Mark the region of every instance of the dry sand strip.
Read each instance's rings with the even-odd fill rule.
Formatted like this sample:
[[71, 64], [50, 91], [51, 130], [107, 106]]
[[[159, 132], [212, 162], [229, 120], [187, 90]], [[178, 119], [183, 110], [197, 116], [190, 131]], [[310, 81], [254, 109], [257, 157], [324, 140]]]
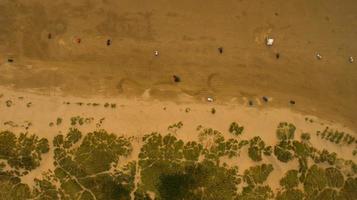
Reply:
[[[109, 132], [136, 138], [136, 142], [132, 143], [135, 153], [127, 160], [136, 160], [141, 144], [141, 136], [152, 132], [169, 133], [168, 126], [181, 121], [184, 125], [179, 131], [172, 133], [184, 141], [197, 140], [198, 133], [196, 129], [198, 125], [215, 129], [223, 133], [227, 137], [232, 137], [228, 133], [228, 128], [231, 122], [237, 122], [245, 127], [242, 138], [251, 138], [259, 135], [268, 145], [274, 145], [277, 141], [275, 134], [278, 123], [284, 121], [295, 124], [298, 129], [296, 133], [299, 137], [301, 133], [307, 132], [311, 134], [311, 142], [313, 146], [324, 148], [344, 156], [344, 158], [356, 161], [356, 157], [352, 155], [351, 146], [336, 145], [315, 136], [316, 131], [322, 130], [327, 126], [334, 129], [355, 135], [353, 131], [338, 124], [333, 124], [313, 116], [305, 116], [286, 108], [269, 108], [259, 109], [255, 107], [249, 107], [236, 103], [219, 104], [215, 102], [200, 103], [188, 100], [182, 104], [151, 99], [147, 92], [145, 97], [133, 99], [123, 98], [86, 98], [40, 95], [29, 92], [20, 92], [2, 87], [0, 91], [1, 96], [0, 101], [0, 118], [1, 130], [8, 130], [16, 132], [22, 132], [27, 131], [52, 140], [55, 135], [66, 132], [70, 126], [70, 119], [75, 116], [86, 118], [90, 122], [78, 127], [81, 131], [85, 132], [103, 128]], [[22, 182], [32, 185], [34, 178], [40, 176], [42, 172], [53, 169], [53, 151], [44, 157], [40, 167], [22, 178]], [[271, 177], [279, 177], [298, 162], [293, 162], [287, 165], [269, 159], [265, 161], [274, 165], [274, 171]], [[233, 160], [224, 160], [228, 165], [239, 165], [239, 170], [243, 171], [255, 163], [246, 156], [241, 156]], [[272, 178], [267, 181], [272, 188], [279, 188], [279, 179]], [[58, 118], [64, 121], [59, 125], [55, 125]], [[30, 127], [26, 130], [26, 124], [31, 123]], [[212, 108], [216, 109], [216, 113], [212, 114]], [[3, 125], [11, 120], [12, 124]], [[11, 106], [7, 105], [11, 100]], [[98, 126], [99, 121], [103, 122]]]
[[[308, 132], [314, 135], [318, 130], [322, 130], [327, 126], [334, 129], [348, 133], [352, 135], [356, 135], [352, 130], [337, 123], [333, 123], [313, 116], [308, 116], [295, 112], [288, 108], [271, 108], [267, 107], [261, 108], [251, 107], [245, 106], [235, 102], [224, 103], [208, 102], [199, 102], [188, 99], [183, 103], [177, 103], [152, 99], [146, 95], [145, 98], [105, 98], [101, 97], [91, 98], [86, 98], [55, 96], [47, 96], [35, 94], [28, 92], [20, 92], [2, 87], [0, 91], [1, 96], [0, 101], [0, 123], [4, 129], [24, 131], [27, 123], [32, 123], [28, 131], [50, 139], [60, 132], [65, 132], [70, 126], [70, 118], [78, 116], [85, 118], [94, 123], [87, 123], [80, 128], [84, 131], [92, 131], [93, 129], [102, 128], [108, 131], [129, 136], [139, 137], [145, 134], [155, 131], [167, 134], [169, 125], [179, 122], [184, 124], [177, 137], [184, 139], [196, 139], [196, 129], [198, 125], [215, 129], [226, 133], [231, 122], [237, 122], [245, 127], [245, 131], [250, 134], [249, 137], [259, 135], [264, 141], [275, 143], [275, 131], [278, 124], [283, 121], [289, 122], [294, 124], [299, 128], [297, 132]], [[64, 122], [60, 126], [55, 126], [58, 117]], [[11, 121], [13, 125], [9, 124], [5, 126], [4, 123]], [[11, 100], [11, 107], [5, 104]], [[102, 122], [99, 128], [98, 123], [101, 119]], [[212, 107], [216, 112], [212, 115]]]

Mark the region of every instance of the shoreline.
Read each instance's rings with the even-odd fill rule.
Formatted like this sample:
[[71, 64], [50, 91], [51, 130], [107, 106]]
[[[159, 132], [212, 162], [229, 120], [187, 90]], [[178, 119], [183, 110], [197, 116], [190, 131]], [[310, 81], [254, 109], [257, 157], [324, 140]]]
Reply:
[[[349, 83], [350, 87], [340, 89], [333, 81], [329, 82], [323, 81], [324, 76], [328, 77], [334, 73], [328, 71], [324, 72], [323, 63], [316, 65], [311, 74], [316, 74], [316, 77], [308, 77], [305, 69], [286, 67], [280, 76], [272, 70], [262, 70], [261, 64], [269, 66], [279, 64], [266, 61], [256, 64], [237, 64], [236, 68], [228, 64], [219, 70], [212, 67], [206, 69], [205, 65], [198, 64], [181, 68], [175, 65], [173, 69], [166, 67], [158, 71], [150, 67], [136, 62], [124, 67], [116, 63], [74, 61], [68, 62], [34, 60], [29, 58], [23, 58], [14, 63], [2, 63], [0, 68], [2, 82], [0, 83], [1, 87], [9, 87], [16, 90], [35, 93], [40, 95], [94, 98], [98, 97], [141, 99], [146, 90], [151, 90], [151, 98], [163, 101], [171, 101], [177, 103], [188, 102], [203, 103], [208, 96], [216, 97], [216, 103], [229, 104], [233, 99], [238, 104], [248, 104], [249, 99], [253, 101], [254, 107], [291, 108], [296, 112], [306, 115], [313, 115], [317, 117], [341, 124], [357, 132], [357, 125], [353, 121], [356, 116], [354, 111], [356, 96], [353, 92], [353, 80], [349, 81], [351, 77], [332, 78], [337, 83]], [[183, 81], [177, 84], [169, 78], [176, 73], [182, 77]], [[266, 104], [261, 100], [263, 96], [273, 97], [273, 101]], [[355, 69], [349, 66], [345, 74], [353, 75]], [[294, 81], [286, 78], [289, 73], [294, 77], [299, 76]], [[152, 64], [156, 63], [160, 67], [162, 61], [154, 59]], [[289, 104], [291, 100], [295, 101], [296, 105]], [[279, 67], [289, 63], [284, 61]], [[312, 65], [310, 61], [303, 65]], [[298, 70], [305, 70], [298, 75]], [[269, 77], [269, 81], [264, 79]], [[103, 69], [99, 70], [102, 65]]]
[[[179, 117], [170, 119], [174, 122], [180, 119], [190, 121], [184, 118], [191, 115], [210, 117], [208, 124], [212, 124], [212, 120], [221, 120], [217, 125], [221, 123], [223, 117], [227, 114], [229, 116], [226, 123], [230, 123], [230, 120], [248, 117], [248, 120], [242, 120], [248, 123], [253, 123], [255, 117], [259, 115], [266, 116], [260, 119], [265, 120], [269, 118], [275, 118], [275, 123], [280, 121], [276, 118], [280, 118], [282, 122], [285, 115], [289, 117], [284, 120], [294, 120], [298, 119], [302, 125], [306, 122], [305, 118], [313, 119], [313, 123], [307, 122], [308, 125], [322, 128], [327, 126], [356, 135], [356, 132], [351, 128], [340, 123], [327, 120], [311, 115], [306, 114], [303, 112], [296, 111], [286, 107], [282, 107], [278, 108], [274, 106], [269, 107], [267, 106], [254, 106], [250, 107], [235, 101], [224, 102], [222, 101], [208, 102], [201, 101], [185, 96], [178, 101], [173, 101], [153, 99], [149, 96], [143, 96], [134, 98], [122, 97], [90, 97], [90, 98], [56, 95], [58, 96], [50, 96], [43, 94], [35, 93], [31, 90], [23, 91], [17, 91], [10, 88], [0, 87], [0, 94], [4, 95], [0, 100], [4, 109], [2, 112], [6, 111], [5, 99], [9, 99], [9, 95], [19, 103], [23, 109], [25, 101], [34, 101], [32, 106], [27, 110], [35, 109], [46, 110], [45, 105], [49, 106], [52, 115], [59, 114], [57, 115], [65, 114], [68, 118], [72, 113], [74, 117], [79, 114], [90, 115], [94, 115], [96, 110], [102, 116], [107, 115], [111, 115], [115, 118], [119, 117], [120, 111], [129, 116], [135, 117], [136, 113], [144, 113], [154, 118], [156, 114], [148, 114], [154, 110], [167, 117], [172, 112], [176, 114], [180, 113]], [[103, 107], [105, 103], [115, 103], [117, 108], [111, 109], [109, 105], [108, 108]], [[88, 103], [93, 103], [97, 101], [100, 105], [94, 107], [86, 105]], [[45, 101], [41, 108], [35, 105], [41, 101]], [[216, 114], [210, 114], [212, 108], [217, 110]], [[16, 109], [16, 102], [13, 106], [7, 109]], [[189, 108], [190, 111], [186, 113], [185, 108]], [[70, 105], [64, 105], [65, 102], [70, 102]], [[25, 99], [19, 100], [17, 97], [22, 97]], [[80, 101], [84, 105], [77, 105]], [[53, 110], [57, 105], [58, 109]], [[170, 123], [164, 123], [165, 126]], [[237, 114], [233, 113], [237, 110]]]
[[[219, 107], [232, 107], [240, 109], [261, 111], [266, 112], [277, 110], [285, 110], [297, 115], [304, 116], [315, 119], [321, 123], [337, 126], [340, 129], [346, 130], [352, 133], [357, 133], [352, 129], [354, 128], [346, 126], [343, 122], [337, 122], [320, 117], [307, 113], [307, 111], [303, 112], [295, 110], [293, 106], [279, 106], [274, 104], [276, 99], [271, 98], [267, 104], [256, 98], [253, 100], [261, 102], [250, 107], [248, 104], [248, 99], [245, 97], [238, 98], [234, 97], [229, 100], [219, 99], [212, 102], [205, 101], [204, 98], [198, 99], [187, 94], [179, 94], [179, 99], [165, 100], [151, 97], [148, 89], [140, 96], [129, 96], [119, 95], [115, 97], [111, 96], [80, 95], [76, 96], [63, 94], [59, 88], [53, 88], [58, 92], [54, 95], [49, 95], [33, 89], [14, 89], [10, 87], [0, 86], [0, 94], [2, 94], [1, 100], [3, 101], [7, 97], [3, 94], [10, 94], [12, 98], [23, 97], [27, 96], [38, 100], [51, 99], [57, 99], [58, 102], [63, 101], [61, 102], [72, 101], [72, 105], [81, 102], [89, 103], [92, 102], [116, 102], [120, 106], [140, 104], [141, 105], [161, 104], [174, 106], [182, 108], [192, 106], [200, 106], [208, 108], [216, 106]], [[83, 105], [84, 108], [87, 105]], [[98, 107], [104, 106], [102, 105]]]

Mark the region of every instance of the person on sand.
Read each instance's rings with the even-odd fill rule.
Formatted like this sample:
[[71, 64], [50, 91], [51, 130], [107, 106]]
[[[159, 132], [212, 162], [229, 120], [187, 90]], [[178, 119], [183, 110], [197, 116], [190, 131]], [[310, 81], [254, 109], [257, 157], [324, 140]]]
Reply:
[[179, 83], [177, 82], [181, 82], [181, 78], [179, 76], [175, 75], [173, 75], [174, 82]]
[[269, 101], [268, 97], [264, 96], [261, 98], [265, 101], [263, 102], [268, 102]]
[[220, 54], [223, 54], [223, 47], [219, 47], [218, 50]]
[[154, 50], [154, 55], [157, 56], [159, 55], [159, 51], [158, 50]]
[[107, 46], [110, 46], [111, 44], [111, 40], [109, 38], [107, 41]]
[[349, 58], [349, 62], [352, 63], [354, 62], [354, 59], [351, 55]]
[[322, 55], [320, 53], [316, 53], [316, 57], [319, 61], [320, 60], [322, 59]]

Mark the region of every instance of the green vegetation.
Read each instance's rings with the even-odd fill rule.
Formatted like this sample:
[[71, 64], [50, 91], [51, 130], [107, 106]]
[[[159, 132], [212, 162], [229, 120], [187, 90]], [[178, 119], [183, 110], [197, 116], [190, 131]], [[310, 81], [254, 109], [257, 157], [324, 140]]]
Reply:
[[[71, 117], [70, 119], [72, 127], [73, 126], [80, 125], [80, 126], [84, 124], [84, 123], [88, 124], [92, 122], [95, 119], [91, 117], [92, 118], [85, 118], [78, 116], [74, 116], [76, 117]], [[57, 122], [59, 122], [58, 120], [57, 118]], [[61, 124], [62, 121], [60, 121]], [[59, 119], [61, 120], [63, 119]]]
[[260, 165], [254, 166], [244, 171], [243, 179], [244, 183], [248, 186], [244, 186], [243, 189], [242, 193], [237, 195], [237, 200], [243, 199], [244, 200], [254, 199], [261, 200], [269, 199], [274, 197], [274, 194], [272, 190], [268, 185], [264, 185], [264, 183], [267, 179], [269, 175], [273, 170], [273, 166], [270, 164], [264, 164]]
[[357, 195], [357, 177], [353, 178], [349, 177], [345, 182], [344, 187], [340, 190], [340, 194], [341, 199], [354, 200]]
[[288, 189], [290, 190], [286, 190], [282, 192], [279, 191], [276, 197], [276, 200], [303, 200], [304, 198], [304, 194], [301, 190], [297, 189]]
[[[0, 132], [0, 199], [16, 200], [21, 199], [69, 199], [99, 199], [104, 200], [125, 199], [152, 199], [150, 194], [155, 194], [155, 199], [159, 200], [208, 199], [264, 200], [268, 199], [287, 200], [313, 200], [321, 199], [354, 200], [357, 195], [357, 166], [353, 161], [340, 158], [336, 153], [325, 150], [319, 150], [311, 145], [307, 136], [301, 135], [300, 141], [294, 139], [295, 126], [287, 123], [279, 123], [277, 134], [279, 141], [274, 147], [268, 145], [258, 136], [244, 140], [234, 138], [225, 138], [223, 133], [210, 128], [198, 127], [198, 141], [184, 141], [176, 137], [174, 133], [166, 134], [154, 133], [143, 135], [138, 157], [133, 154], [132, 139], [107, 132], [99, 129], [93, 132], [83, 133], [76, 125], [95, 119], [78, 117], [71, 118], [71, 127], [66, 134], [56, 135], [53, 139], [53, 148], [49, 149], [49, 145], [47, 139], [24, 133], [17, 134], [7, 131]], [[280, 187], [275, 194], [268, 184], [274, 170], [273, 163], [278, 160], [287, 162], [294, 159], [298, 160], [299, 165], [297, 169], [290, 169], [280, 178]], [[41, 175], [36, 177], [32, 186], [21, 182], [21, 178], [39, 167], [44, 156], [49, 151], [53, 152], [54, 169], [45, 171]], [[235, 158], [248, 155], [253, 161], [261, 162], [240, 172], [237, 168], [241, 165]], [[170, 133], [182, 127], [182, 121], [168, 127]], [[233, 134], [240, 126], [232, 123], [229, 129], [229, 133]], [[274, 153], [275, 156], [268, 157], [269, 163], [263, 163], [263, 155], [268, 156]], [[242, 149], [247, 150], [242, 156]], [[103, 117], [99, 123], [103, 123]]]
[[246, 187], [244, 187], [242, 193], [237, 195], [237, 196], [236, 200], [261, 200], [272, 199], [274, 196], [274, 194], [272, 190], [269, 186], [265, 185], [265, 186]]
[[282, 162], [287, 162], [293, 159], [294, 152], [293, 151], [292, 141], [294, 138], [296, 127], [292, 124], [285, 122], [281, 122], [278, 126], [276, 133], [277, 137], [278, 138], [280, 142], [274, 148], [274, 154], [277, 158], [279, 160]]
[[14, 123], [16, 122], [11, 121], [8, 121], [4, 122], [4, 125], [8, 125], [12, 127], [18, 127], [18, 124]]
[[270, 164], [263, 164], [261, 165], [256, 165], [258, 166], [251, 167], [247, 170], [245, 170], [244, 175], [244, 179], [248, 184], [249, 185], [253, 185], [262, 184], [265, 182], [269, 175], [273, 170], [273, 166]]
[[[116, 108], [116, 104], [114, 103], [108, 103], [107, 101], [104, 105], [105, 108], [110, 108], [108, 107], [112, 108]], [[96, 106], [101, 105], [97, 103], [94, 103], [91, 105]]]
[[49, 147], [48, 140], [44, 138], [40, 138], [35, 135], [30, 135], [26, 133], [22, 133], [18, 136], [11, 132], [7, 131], [2, 131], [4, 132], [0, 132], [0, 159], [6, 160], [9, 166], [15, 168], [13, 169], [20, 170], [18, 173], [22, 172], [22, 174], [38, 167], [42, 158], [42, 154], [49, 152]]
[[231, 158], [239, 155], [240, 153], [241, 148], [250, 143], [248, 141], [244, 140], [239, 141], [235, 139], [231, 139], [227, 140], [223, 137], [223, 134], [216, 130], [214, 130], [210, 128], [203, 128], [199, 134], [198, 139], [199, 137], [199, 142], [206, 147], [203, 153], [206, 159], [210, 160], [214, 162], [219, 163], [219, 158], [223, 156], [228, 156], [226, 157]]
[[[90, 199], [116, 199], [121, 198], [128, 199], [130, 191], [133, 187], [133, 183], [135, 163], [130, 162], [122, 167], [118, 167], [120, 157], [125, 157], [129, 155], [132, 150], [130, 142], [123, 137], [119, 137], [113, 134], [110, 134], [103, 130], [89, 133], [83, 137], [81, 132], [77, 129], [71, 128], [66, 136], [58, 135], [54, 138], [55, 168], [53, 175], [58, 181], [61, 186], [58, 196], [68, 196], [72, 198], [80, 198], [84, 195]], [[39, 184], [48, 182], [52, 182], [47, 179], [41, 180]]]
[[272, 147], [270, 146], [266, 147], [265, 143], [259, 136], [255, 136], [257, 137], [252, 138], [249, 142], [248, 154], [250, 158], [254, 161], [261, 161], [262, 159], [262, 153], [264, 153], [264, 155], [270, 156], [272, 152]]
[[[157, 133], [153, 133], [143, 138], [144, 144], [139, 155], [139, 164], [141, 168], [141, 179], [142, 183], [139, 187], [141, 191], [149, 190], [154, 192], [159, 195], [159, 198], [166, 199], [185, 199], [189, 198], [198, 199], [205, 199], [209, 198], [218, 199], [231, 199], [235, 196], [236, 186], [238, 182], [237, 172], [237, 168], [231, 168], [218, 164], [208, 156], [203, 154], [214, 154], [216, 149], [204, 149], [202, 145], [195, 142], [189, 142], [185, 143], [172, 135], [163, 136]], [[201, 162], [199, 157], [205, 157]], [[221, 157], [220, 154], [215, 156]], [[210, 150], [215, 151], [210, 153]]]
[[281, 141], [279, 144], [274, 147], [274, 154], [277, 158], [279, 161], [283, 162], [287, 162], [293, 159], [293, 148], [290, 141]]
[[296, 128], [293, 124], [285, 122], [281, 122], [278, 126], [276, 133], [279, 140], [290, 140], [294, 139], [294, 135]]
[[[75, 103], [80, 106], [84, 105], [96, 107], [102, 105], [99, 103], [89, 103], [91, 102], [86, 103], [80, 102]], [[110, 105], [111, 108], [116, 108], [116, 104], [115, 103], [111, 103], [111, 104], [107, 102], [104, 104], [105, 109], [106, 107], [107, 109]], [[64, 104], [70, 105], [72, 103], [68, 102], [64, 102]]]
[[0, 199], [13, 200], [19, 200], [26, 199], [30, 198], [30, 188], [28, 185], [21, 183], [21, 181], [18, 177], [14, 176], [13, 176], [8, 173], [1, 172], [0, 175]]
[[306, 178], [304, 182], [304, 191], [308, 193], [306, 194], [309, 196], [314, 196], [318, 194], [320, 192], [327, 186], [327, 182], [324, 169], [317, 166], [318, 165], [314, 165], [310, 167], [307, 173]]
[[356, 144], [357, 142], [356, 138], [347, 133], [334, 130], [330, 129], [327, 126], [323, 132], [318, 131], [316, 134], [318, 136], [322, 139], [324, 139], [333, 143], [338, 144], [342, 144], [349, 145], [355, 142]]
[[301, 136], [301, 140], [305, 141], [309, 141], [311, 138], [310, 134], [308, 133], [302, 133]]
[[167, 130], [171, 132], [172, 133], [177, 133], [178, 130], [182, 128], [183, 124], [181, 121], [179, 122], [178, 122], [169, 126], [168, 126]]
[[293, 188], [298, 186], [299, 182], [298, 175], [298, 171], [296, 170], [291, 170], [287, 171], [284, 177], [280, 180], [280, 184], [283, 188], [288, 189], [293, 189]]
[[244, 127], [243, 126], [239, 126], [239, 124], [235, 122], [232, 122], [229, 128], [229, 132], [234, 135], [237, 136], [241, 135], [244, 129]]
[[334, 165], [337, 159], [337, 154], [333, 152], [334, 153], [329, 153], [327, 150], [323, 149], [322, 152], [319, 152], [319, 157], [315, 157], [314, 161], [317, 163], [324, 162], [326, 162], [330, 164], [330, 165]]
[[341, 188], [343, 186], [344, 182], [344, 177], [342, 173], [337, 169], [332, 167], [325, 169], [326, 176], [327, 182], [327, 183], [329, 187]]
[[56, 123], [57, 127], [58, 126], [62, 123], [62, 118], [57, 118]]

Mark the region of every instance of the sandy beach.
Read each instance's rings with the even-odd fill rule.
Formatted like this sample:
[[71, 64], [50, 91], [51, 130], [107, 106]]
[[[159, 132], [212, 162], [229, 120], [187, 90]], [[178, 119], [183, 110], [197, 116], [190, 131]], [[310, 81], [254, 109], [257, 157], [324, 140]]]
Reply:
[[[222, 132], [227, 139], [233, 137], [227, 132], [231, 122], [237, 122], [243, 125], [245, 132], [250, 135], [242, 135], [241, 140], [259, 136], [268, 144], [273, 145], [278, 141], [275, 135], [275, 130], [280, 122], [294, 123], [298, 128], [296, 132], [296, 137], [306, 132], [312, 135], [311, 142], [313, 146], [322, 147], [342, 155], [346, 159], [357, 161], [351, 152], [351, 146], [339, 145], [332, 144], [315, 136], [316, 131], [321, 131], [328, 127], [354, 135], [357, 134], [350, 129], [340, 124], [318, 118], [314, 116], [301, 114], [288, 108], [273, 108], [251, 107], [234, 102], [223, 103], [209, 102], [198, 102], [187, 96], [182, 96], [180, 100], [185, 103], [178, 103], [154, 99], [150, 96], [150, 92], [145, 92], [141, 97], [133, 98], [105, 98], [101, 97], [91, 98], [79, 98], [81, 97], [39, 95], [33, 92], [17, 92], [9, 88], [2, 87], [0, 91], [3, 96], [0, 100], [1, 108], [1, 124], [12, 121], [20, 127], [3, 126], [5, 130], [34, 133], [39, 136], [47, 138], [51, 141], [57, 134], [66, 132], [71, 126], [70, 121], [72, 117], [79, 116], [85, 118], [92, 118], [91, 122], [78, 127], [81, 131], [86, 132], [103, 129], [116, 134], [134, 138], [134, 149], [140, 149], [142, 136], [151, 132], [168, 133], [174, 134], [177, 138], [187, 141], [198, 140], [197, 126], [209, 127]], [[267, 183], [273, 187], [279, 187], [278, 181], [287, 170], [297, 166], [297, 162], [285, 165], [268, 158], [266, 162], [274, 164], [275, 172]], [[22, 178], [26, 183], [33, 184], [33, 180], [43, 172], [53, 168], [53, 159], [50, 154], [43, 159], [40, 170], [36, 170]], [[225, 162], [237, 167], [242, 171], [255, 164], [247, 157], [242, 157], [235, 159], [229, 159]], [[168, 131], [168, 126], [182, 121], [183, 127], [176, 132]], [[55, 123], [57, 118], [63, 119], [63, 124], [50, 126], [51, 122]], [[28, 130], [20, 126], [30, 121], [31, 125]], [[104, 107], [105, 103], [115, 104], [116, 108]], [[126, 161], [136, 160], [138, 154], [134, 154]], [[7, 107], [5, 101], [12, 100], [12, 107]], [[98, 106], [86, 105], [89, 103], [98, 103]], [[211, 113], [212, 108], [216, 108], [216, 114]], [[97, 126], [100, 119], [104, 119], [101, 125]], [[26, 106], [31, 101], [31, 107]]]
[[272, 199], [283, 200], [324, 199], [355, 200], [357, 188], [357, 45], [354, 41], [357, 33], [357, 4], [355, 0], [302, 0], [277, 0], [270, 2], [262, 0], [194, 0], [167, 1], [111, 0], [60, 0], [53, 2], [41, 0], [0, 0], [0, 199], [13, 200], [31, 199], [132, 200], [199, 200], [259, 200]]

